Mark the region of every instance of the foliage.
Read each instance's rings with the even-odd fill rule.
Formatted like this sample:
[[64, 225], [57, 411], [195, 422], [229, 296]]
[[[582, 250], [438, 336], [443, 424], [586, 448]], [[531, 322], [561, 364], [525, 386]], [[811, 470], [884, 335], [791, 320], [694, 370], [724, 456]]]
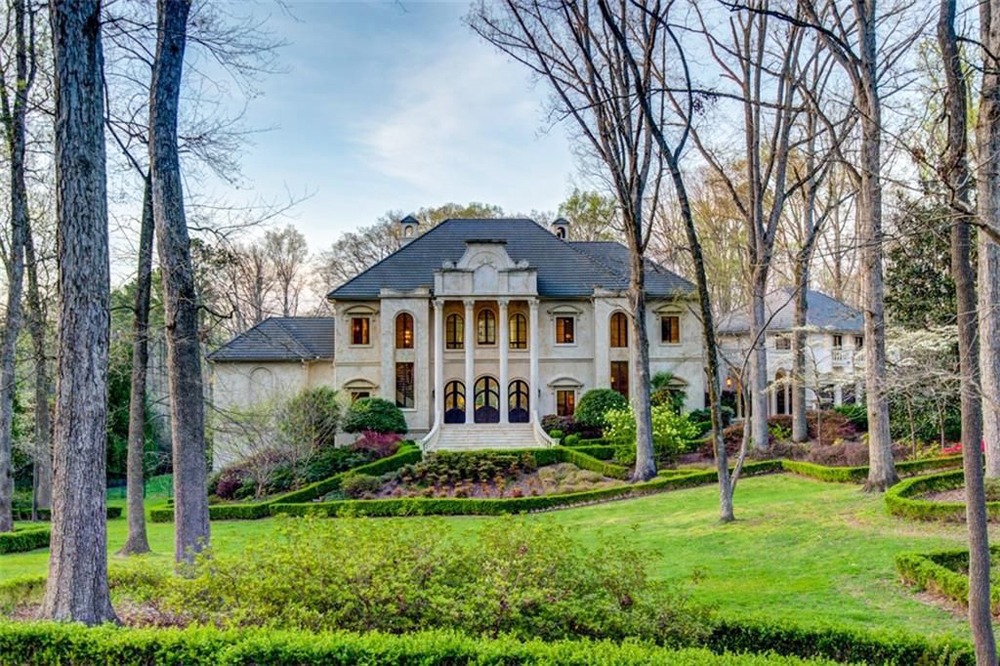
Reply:
[[11, 532], [0, 532], [0, 554], [20, 552], [49, 547], [50, 529], [45, 526], [19, 528]]
[[[766, 654], [716, 654], [706, 649], [674, 649], [630, 642], [578, 640], [554, 641], [535, 640], [523, 642], [506, 636], [495, 639], [468, 636], [451, 630], [426, 630], [398, 635], [375, 632], [356, 633], [346, 632], [320, 633], [249, 628], [222, 630], [211, 627], [123, 629], [109, 624], [91, 628], [76, 624], [49, 622], [0, 623], [0, 666], [16, 666], [54, 664], [115, 664], [119, 666], [144, 666], [151, 663], [182, 664], [186, 666], [240, 666], [248, 664], [379, 664], [385, 666], [476, 664], [480, 666], [508, 666], [514, 664], [545, 664], [549, 666], [574, 666], [582, 664], [653, 666], [663, 664], [687, 666], [830, 666], [831, 662], [804, 661], [795, 657]], [[959, 666], [973, 663], [969, 660], [952, 662]], [[814, 647], [825, 643], [813, 640]]]
[[447, 522], [430, 521], [402, 530], [390, 522], [355, 519], [330, 521], [309, 518], [283, 520], [274, 539], [248, 545], [239, 556], [208, 554], [166, 585], [158, 604], [174, 618], [232, 628], [254, 626], [282, 629], [377, 631], [394, 633], [446, 627], [477, 635], [556, 640], [581, 637], [614, 639], [637, 638], [669, 645], [691, 645], [707, 635], [709, 613], [672, 585], [650, 578], [647, 567], [648, 553], [621, 541], [608, 541], [592, 549], [576, 542], [568, 529], [512, 519], [492, 522], [479, 528], [476, 538], [458, 540]]
[[[845, 416], [833, 410], [823, 410], [819, 413], [810, 409], [807, 414], [807, 429], [809, 438], [827, 444], [831, 444], [839, 440], [852, 440], [858, 435], [857, 430]], [[723, 431], [723, 437], [728, 455], [734, 455], [740, 450], [745, 425], [741, 422], [726, 427]], [[781, 434], [790, 436], [792, 421], [791, 415], [773, 415], [767, 418], [770, 438], [769, 448], [773, 448], [776, 431], [780, 430]], [[711, 441], [706, 441], [701, 448], [701, 454], [709, 458], [714, 455]]]
[[310, 389], [305, 389], [290, 399], [281, 407], [278, 423], [278, 429], [287, 438], [302, 444], [313, 450], [321, 448], [333, 447], [339, 423], [341, 406], [337, 391], [328, 387], [318, 387]]
[[613, 226], [617, 213], [618, 206], [615, 198], [596, 191], [581, 190], [576, 187], [559, 206], [557, 215], [571, 221], [570, 236], [573, 240], [598, 241], [615, 240]]
[[[921, 590], [927, 590], [944, 596], [954, 603], [964, 606], [968, 605], [969, 585], [968, 573], [969, 552], [966, 548], [958, 550], [944, 550], [925, 553], [902, 553], [896, 556], [895, 561], [896, 570], [905, 581]], [[995, 585], [990, 590], [991, 608], [995, 615], [1000, 610], [1000, 590]], [[1000, 556], [1000, 547], [992, 546], [990, 550], [992, 559]]]
[[364, 398], [355, 401], [350, 407], [344, 417], [343, 428], [345, 432], [354, 433], [360, 433], [366, 431], [373, 431], [379, 433], [390, 433], [405, 434], [407, 430], [407, 425], [401, 410], [395, 404], [380, 398]]
[[687, 396], [684, 390], [673, 384], [674, 376], [672, 373], [660, 371], [654, 374], [650, 380], [651, 400], [651, 406], [667, 406], [677, 413], [681, 413]]
[[[688, 418], [694, 422], [709, 422], [710, 428], [711, 417], [710, 408], [704, 408], [692, 410], [688, 413]], [[720, 409], [723, 427], [729, 426], [736, 413], [731, 407], [723, 405]]]
[[380, 433], [370, 430], [362, 432], [362, 436], [353, 443], [352, 448], [358, 451], [366, 452], [370, 452], [374, 458], [381, 458], [393, 455], [398, 451], [402, 439], [398, 434], [392, 433]]
[[[654, 452], [660, 462], [671, 462], [687, 448], [689, 442], [699, 434], [697, 426], [684, 415], [678, 414], [670, 406], [658, 405], [651, 409]], [[615, 461], [627, 465], [635, 463], [636, 424], [633, 409], [629, 406], [624, 409], [612, 409], [604, 414], [606, 439], [616, 448]]]
[[856, 403], [847, 403], [834, 407], [833, 410], [844, 417], [860, 432], [867, 432], [868, 427], [867, 406], [863, 403], [860, 402]]
[[[586, 439], [593, 438], [598, 438], [602, 436], [602, 430], [601, 426], [588, 425], [575, 420], [573, 416], [561, 416], [549, 414], [541, 418], [541, 423], [542, 427], [548, 434], [554, 438], [559, 439], [566, 435], [578, 435], [582, 438]], [[554, 434], [555, 430], [559, 433], [558, 437]]]
[[580, 435], [576, 434], [567, 435], [564, 439], [563, 445], [572, 447], [578, 445], [581, 439]]
[[[960, 470], [939, 473], [907, 479], [892, 487], [885, 493], [885, 501], [888, 512], [895, 516], [918, 520], [929, 521], [939, 520], [959, 522], [965, 520], [966, 507], [964, 502], [937, 501], [919, 498], [924, 494], [960, 488], [964, 482], [964, 473]], [[994, 521], [1000, 519], [1000, 502], [987, 501], [986, 508], [989, 520]]]
[[341, 482], [340, 489], [344, 496], [354, 499], [358, 499], [371, 494], [377, 493], [383, 484], [380, 477], [373, 476], [365, 474], [353, 473], [345, 476]]
[[[125, 478], [127, 474], [128, 437], [132, 364], [132, 348], [130, 340], [118, 339], [111, 345], [109, 361], [108, 376], [107, 454], [106, 473], [108, 479], [118, 479]], [[151, 476], [168, 471], [170, 467], [170, 457], [168, 452], [159, 448], [160, 436], [158, 422], [147, 401], [144, 406], [143, 457], [144, 476]], [[129, 312], [133, 311], [130, 304]]]
[[529, 451], [517, 452], [484, 451], [464, 452], [455, 452], [443, 451], [428, 454], [423, 461], [399, 469], [393, 476], [404, 483], [411, 483], [423, 486], [430, 485], [453, 485], [464, 482], [473, 483], [489, 482], [499, 478], [514, 478], [521, 474], [535, 471], [538, 466], [535, 458]]
[[586, 391], [575, 408], [574, 418], [577, 423], [595, 427], [603, 427], [605, 423], [605, 414], [612, 409], [623, 409], [628, 407], [628, 400], [621, 394], [611, 389], [599, 388]]

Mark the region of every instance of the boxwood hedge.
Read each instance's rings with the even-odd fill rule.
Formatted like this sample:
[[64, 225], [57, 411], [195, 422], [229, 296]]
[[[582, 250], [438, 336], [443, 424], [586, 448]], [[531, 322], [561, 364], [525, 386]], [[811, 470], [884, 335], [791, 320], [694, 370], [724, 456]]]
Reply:
[[48, 547], [50, 536], [50, 528], [46, 526], [30, 526], [32, 527], [17, 528], [12, 532], [0, 533], [0, 554], [23, 552]]
[[[842, 483], [861, 483], [866, 480], [868, 473], [868, 466], [842, 467], [825, 466], [803, 461], [783, 460], [782, 464], [785, 471], [807, 476], [824, 481]], [[952, 456], [901, 462], [895, 464], [897, 472], [901, 474], [914, 474], [929, 470], [938, 470], [961, 466], [962, 456]]]
[[[916, 496], [932, 492], [948, 490], [963, 487], [964, 475], [961, 469], [907, 479], [892, 487], [885, 493], [886, 506], [889, 513], [899, 517], [928, 521], [938, 520], [951, 521], [965, 521], [965, 502], [934, 501], [925, 499], [918, 499]], [[986, 502], [987, 515], [991, 521], [1000, 520], [1000, 502]]]
[[[944, 596], [956, 603], [966, 607], [968, 600], [969, 588], [967, 575], [961, 572], [968, 567], [969, 553], [967, 549], [933, 551], [926, 553], [901, 553], [895, 557], [895, 567], [903, 580], [921, 590], [927, 590]], [[991, 606], [994, 614], [1000, 611], [1000, 591], [994, 585], [991, 589]], [[1000, 546], [991, 546], [990, 551], [993, 558], [1000, 556]]]
[[[30, 508], [26, 509], [22, 508], [15, 508], [13, 511], [13, 518], [17, 521], [30, 521], [32, 518]], [[123, 509], [119, 506], [107, 506], [106, 511], [107, 519], [116, 519], [121, 517]], [[51, 521], [51, 510], [47, 508], [38, 508], [36, 511], [36, 518], [41, 521]]]
[[[210, 520], [247, 520], [264, 518], [271, 515], [270, 505], [280, 502], [303, 502], [313, 500], [339, 488], [341, 480], [348, 474], [357, 473], [379, 475], [421, 460], [421, 453], [418, 447], [411, 442], [407, 442], [393, 455], [349, 470], [291, 492], [279, 495], [266, 500], [255, 502], [213, 505], [209, 507]], [[173, 518], [173, 510], [170, 504], [165, 504], [150, 509], [150, 518], [152, 522], [171, 522]]]

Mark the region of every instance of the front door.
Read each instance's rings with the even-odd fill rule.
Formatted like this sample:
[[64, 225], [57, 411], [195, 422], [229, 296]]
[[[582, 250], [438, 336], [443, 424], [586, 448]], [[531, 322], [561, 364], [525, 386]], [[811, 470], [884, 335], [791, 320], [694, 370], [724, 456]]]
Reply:
[[528, 387], [527, 383], [522, 380], [516, 380], [510, 383], [508, 406], [509, 423], [529, 423], [529, 406]]
[[497, 380], [489, 376], [485, 376], [476, 381], [475, 388], [475, 407], [474, 418], [476, 423], [498, 423], [500, 415], [499, 386]]
[[451, 381], [445, 386], [444, 399], [444, 422], [458, 424], [465, 423], [465, 392], [463, 383], [458, 381]]

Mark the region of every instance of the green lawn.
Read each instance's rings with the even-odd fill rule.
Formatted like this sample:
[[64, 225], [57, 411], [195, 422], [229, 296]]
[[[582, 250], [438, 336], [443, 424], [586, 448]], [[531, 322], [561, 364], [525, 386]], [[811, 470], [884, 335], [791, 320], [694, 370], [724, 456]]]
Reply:
[[[570, 527], [584, 541], [592, 543], [602, 539], [630, 539], [651, 549], [657, 554], [651, 566], [656, 576], [693, 581], [693, 595], [727, 614], [759, 613], [773, 617], [808, 622], [834, 620], [862, 627], [897, 628], [925, 635], [946, 634], [969, 636], [964, 619], [916, 598], [896, 579], [892, 556], [901, 551], [964, 546], [964, 526], [906, 522], [886, 516], [881, 495], [862, 494], [856, 485], [825, 483], [787, 474], [744, 479], [737, 492], [737, 523], [723, 526], [717, 523], [717, 487], [709, 486], [593, 506], [531, 515], [530, 520], [553, 521]], [[213, 522], [212, 543], [218, 551], [238, 552], [243, 543], [267, 538], [276, 521], [272, 520]], [[40, 551], [0, 556], [0, 578], [46, 572], [47, 551]], [[172, 525], [149, 523], [148, 527], [154, 560], [170, 566], [172, 547]], [[109, 551], [113, 553], [125, 542], [126, 520], [109, 521]], [[446, 517], [461, 533], [491, 518]], [[407, 526], [425, 518], [394, 519]]]

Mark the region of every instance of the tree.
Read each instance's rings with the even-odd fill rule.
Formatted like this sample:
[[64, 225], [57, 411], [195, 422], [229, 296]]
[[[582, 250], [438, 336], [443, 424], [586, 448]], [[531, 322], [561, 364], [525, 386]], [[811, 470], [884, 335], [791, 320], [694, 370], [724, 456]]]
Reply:
[[22, 299], [24, 268], [24, 248], [28, 231], [28, 194], [26, 182], [26, 140], [29, 93], [37, 72], [35, 46], [35, 10], [24, 0], [13, 0], [13, 17], [7, 12], [8, 22], [13, 18], [14, 44], [14, 82], [8, 82], [7, 63], [0, 64], [0, 116], [9, 153], [11, 233], [9, 255], [5, 260], [7, 271], [7, 302], [2, 335], [0, 339], [0, 532], [13, 530], [12, 506], [13, 482], [11, 461], [12, 453], [12, 427], [15, 386], [15, 366], [16, 344], [22, 323]]
[[[980, 4], [980, 42], [982, 46], [982, 76], [976, 132], [978, 153], [976, 174], [977, 190], [977, 215], [980, 223], [1000, 230], [1000, 151], [1000, 62], [997, 58], [1000, 51], [1000, 18], [1000, 0], [983, 0]], [[1000, 245], [981, 229], [978, 235], [978, 300], [980, 359], [983, 408], [983, 433], [986, 444], [986, 477], [1000, 479]]]
[[971, 264], [970, 201], [972, 182], [968, 162], [967, 128], [968, 108], [968, 92], [955, 29], [956, 0], [941, 0], [937, 31], [938, 44], [942, 54], [946, 83], [947, 146], [940, 174], [947, 188], [951, 222], [951, 272], [955, 284], [961, 388], [962, 443], [966, 506], [966, 518], [969, 540], [969, 619], [975, 645], [977, 662], [981, 664], [997, 663], [996, 643], [993, 632], [990, 587], [990, 553], [980, 444], [982, 440], [982, 403], [978, 394], [979, 376], [975, 275]]
[[190, 253], [190, 243], [185, 215], [178, 154], [177, 123], [182, 69], [190, 0], [158, 0], [156, 54], [150, 91], [150, 156], [153, 212], [165, 299], [165, 315], [167, 335], [167, 357], [172, 439], [176, 562], [189, 561], [208, 544], [210, 533], [207, 497], [207, 468], [205, 442], [203, 389], [198, 329], [198, 305]]
[[632, 35], [632, 29], [647, 27], [650, 22], [640, 8], [624, 8], [610, 21], [603, 5], [599, 14], [593, 13], [587, 3], [550, 4], [541, 0], [508, 0], [497, 8], [482, 1], [474, 6], [468, 22], [478, 34], [546, 82], [553, 94], [553, 114], [572, 120], [589, 155], [595, 160], [617, 201], [620, 224], [629, 252], [629, 279], [626, 291], [631, 337], [630, 366], [636, 370], [632, 374], [631, 398], [636, 417], [636, 463], [633, 480], [651, 479], [656, 473], [652, 436], [649, 357], [645, 286], [646, 253], [653, 216], [658, 209], [663, 158], [646, 126], [646, 122], [631, 103], [634, 72], [618, 53], [617, 21], [626, 26], [642, 57], [641, 78], [652, 89], [659, 57], [655, 36]]
[[46, 618], [95, 624], [116, 619], [110, 600], [107, 569], [105, 474], [106, 402], [109, 340], [108, 327], [110, 280], [104, 137], [103, 130], [102, 53], [98, 2], [65, 3], [52, 0], [49, 7], [55, 69], [55, 157], [59, 268], [59, 315], [58, 370], [55, 413], [53, 498], [49, 569], [41, 615]]
[[567, 218], [571, 223], [571, 236], [573, 240], [586, 241], [606, 241], [615, 240], [614, 230], [617, 213], [617, 205], [614, 197], [607, 196], [599, 192], [582, 190], [574, 186], [572, 193], [559, 206], [557, 216]]
[[272, 268], [277, 288], [280, 294], [282, 316], [287, 317], [295, 315], [298, 309], [299, 296], [302, 288], [302, 277], [301, 273], [308, 255], [308, 249], [305, 237], [291, 224], [280, 230], [270, 230], [266, 232], [264, 239], [265, 250]]

